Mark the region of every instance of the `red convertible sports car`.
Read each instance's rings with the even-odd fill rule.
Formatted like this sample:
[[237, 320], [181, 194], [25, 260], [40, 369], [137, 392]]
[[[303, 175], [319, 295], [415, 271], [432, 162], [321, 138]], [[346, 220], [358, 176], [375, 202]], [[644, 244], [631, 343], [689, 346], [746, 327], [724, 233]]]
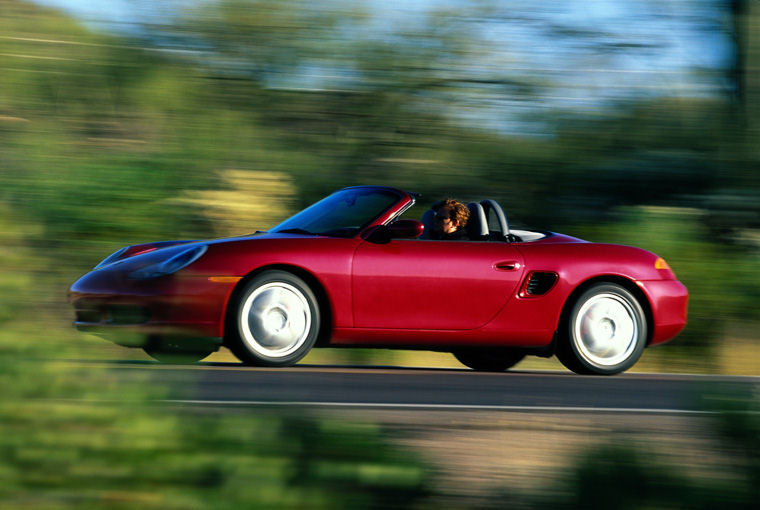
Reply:
[[502, 371], [516, 364], [526, 355], [557, 356], [571, 371], [589, 374], [618, 374], [635, 364], [645, 347], [671, 340], [686, 324], [688, 293], [662, 258], [634, 247], [592, 243], [557, 233], [510, 229], [502, 208], [492, 200], [468, 204], [471, 214], [466, 226], [470, 241], [429, 240], [433, 211], [425, 212], [421, 221], [398, 218], [415, 203], [417, 195], [389, 187], [359, 186], [339, 190], [266, 232], [240, 237], [206, 241], [170, 241], [127, 246], [108, 257], [70, 287], [70, 300], [76, 311], [75, 325], [81, 330], [97, 333], [121, 345], [140, 347], [160, 361], [180, 352], [189, 361], [201, 359], [225, 345], [246, 364], [289, 367], [315, 347], [340, 346], [416, 349], [450, 352], [465, 365], [477, 370]]

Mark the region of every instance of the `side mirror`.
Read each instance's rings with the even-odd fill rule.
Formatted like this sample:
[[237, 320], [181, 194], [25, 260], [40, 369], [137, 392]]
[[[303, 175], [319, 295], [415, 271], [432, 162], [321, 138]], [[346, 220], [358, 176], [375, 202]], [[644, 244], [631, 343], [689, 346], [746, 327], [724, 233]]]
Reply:
[[394, 222], [387, 226], [383, 225], [374, 227], [362, 235], [362, 238], [373, 243], [384, 244], [390, 242], [391, 239], [414, 239], [419, 237], [424, 230], [424, 226], [420, 221], [409, 219], [402, 219]]
[[402, 219], [391, 223], [388, 227], [391, 238], [410, 239], [416, 239], [424, 232], [424, 225], [419, 221], [411, 219]]

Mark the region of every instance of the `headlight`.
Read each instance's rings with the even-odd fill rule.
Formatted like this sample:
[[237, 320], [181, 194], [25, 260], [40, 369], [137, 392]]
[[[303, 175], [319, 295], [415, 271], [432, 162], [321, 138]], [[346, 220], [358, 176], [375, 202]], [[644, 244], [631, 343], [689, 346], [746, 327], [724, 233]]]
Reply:
[[125, 246], [112, 254], [106, 258], [94, 267], [94, 269], [98, 269], [105, 266], [110, 264], [120, 258], [124, 252], [128, 250], [129, 246]]
[[164, 261], [149, 265], [131, 273], [129, 277], [135, 279], [150, 279], [172, 274], [189, 265], [194, 262], [204, 254], [207, 249], [207, 245], [199, 245], [182, 251]]

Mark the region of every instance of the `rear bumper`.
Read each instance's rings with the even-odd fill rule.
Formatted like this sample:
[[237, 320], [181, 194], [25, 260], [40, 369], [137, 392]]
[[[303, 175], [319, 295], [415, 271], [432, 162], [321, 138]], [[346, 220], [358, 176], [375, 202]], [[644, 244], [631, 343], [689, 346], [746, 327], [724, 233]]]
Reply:
[[651, 305], [652, 316], [653, 320], [651, 336], [649, 345], [655, 345], [669, 341], [679, 334], [685, 326], [687, 321], [688, 291], [682, 283], [676, 280], [658, 280], [656, 281], [637, 281], [638, 285], [646, 295]]

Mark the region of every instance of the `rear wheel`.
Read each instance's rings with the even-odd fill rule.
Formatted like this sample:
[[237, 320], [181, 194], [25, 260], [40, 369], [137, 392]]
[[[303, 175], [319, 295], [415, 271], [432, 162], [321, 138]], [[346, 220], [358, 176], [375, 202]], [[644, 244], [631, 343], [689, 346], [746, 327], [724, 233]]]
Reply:
[[245, 363], [263, 366], [289, 366], [294, 364], [307, 354], [317, 340], [320, 324], [320, 313], [315, 295], [304, 281], [291, 273], [273, 270], [264, 272], [251, 280], [242, 291], [234, 311], [234, 324], [230, 324], [232, 335], [230, 349]]
[[460, 349], [452, 352], [456, 359], [464, 365], [475, 370], [480, 371], [499, 372], [504, 371], [514, 366], [524, 358], [525, 354], [517, 350], [509, 349], [469, 348], [471, 349]]
[[647, 332], [647, 324], [644, 312], [638, 300], [626, 289], [616, 284], [602, 283], [591, 287], [581, 295], [571, 310], [566, 327], [565, 336], [558, 348], [557, 354], [561, 362], [568, 368], [577, 373], [586, 374], [613, 375], [627, 370], [639, 359], [646, 344]]

